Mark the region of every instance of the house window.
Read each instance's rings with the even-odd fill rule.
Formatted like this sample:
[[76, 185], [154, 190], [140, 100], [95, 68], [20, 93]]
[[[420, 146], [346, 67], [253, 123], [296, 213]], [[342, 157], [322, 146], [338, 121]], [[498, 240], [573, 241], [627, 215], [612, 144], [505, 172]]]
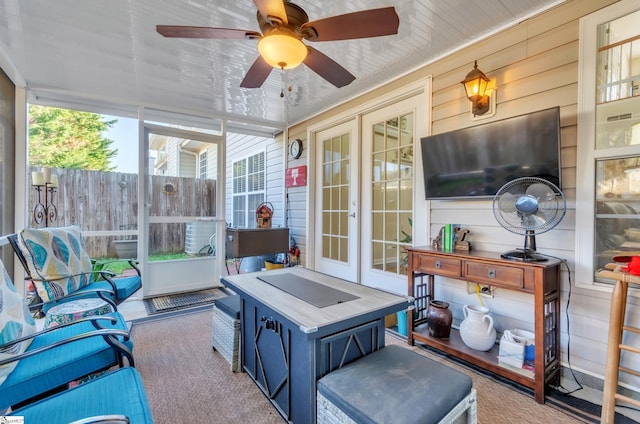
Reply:
[[265, 153], [262, 152], [233, 163], [233, 174], [232, 178], [233, 182], [233, 226], [243, 228], [256, 228], [255, 212], [257, 208], [265, 199], [265, 183], [266, 179], [265, 160]]
[[206, 150], [199, 154], [199, 178], [204, 179], [208, 178], [207, 177], [207, 152]]
[[597, 277], [597, 271], [623, 252], [640, 250], [640, 33], [636, 22], [640, 21], [640, 10], [636, 1], [622, 1], [584, 18], [581, 23], [580, 45], [581, 57], [580, 93], [578, 131], [578, 158], [577, 179], [579, 183], [577, 189], [576, 269], [578, 284], [611, 283], [612, 281]]

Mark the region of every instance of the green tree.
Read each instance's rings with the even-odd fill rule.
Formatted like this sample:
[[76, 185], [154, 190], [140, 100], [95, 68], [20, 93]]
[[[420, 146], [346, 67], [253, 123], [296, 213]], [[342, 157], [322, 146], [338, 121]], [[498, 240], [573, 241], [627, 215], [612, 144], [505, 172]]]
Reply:
[[29, 105], [29, 163], [34, 166], [44, 166], [58, 168], [66, 168], [102, 171], [110, 171], [116, 168], [110, 164], [111, 159], [115, 157], [118, 149], [110, 149], [113, 141], [102, 136], [103, 132], [112, 127], [118, 120], [101, 121], [102, 116], [93, 113], [34, 105]]

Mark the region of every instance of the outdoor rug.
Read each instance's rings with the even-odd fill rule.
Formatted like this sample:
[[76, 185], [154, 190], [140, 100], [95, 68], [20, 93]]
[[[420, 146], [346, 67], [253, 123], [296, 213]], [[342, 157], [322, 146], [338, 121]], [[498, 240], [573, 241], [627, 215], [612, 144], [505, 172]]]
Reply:
[[[558, 410], [576, 420], [577, 422], [589, 424], [599, 424], [601, 421], [600, 417], [601, 413], [601, 406], [575, 396], [565, 394], [555, 389], [548, 388], [546, 394], [545, 401], [545, 405]], [[446, 355], [445, 356], [449, 361], [457, 363], [474, 370], [479, 373], [489, 376], [505, 385], [528, 395], [533, 399], [534, 395], [532, 390], [509, 380], [491, 372], [466, 363], [457, 358]], [[638, 422], [633, 419], [616, 411], [614, 422], [617, 424], [633, 424]], [[430, 352], [431, 348], [424, 346], [419, 348]]]
[[[545, 404], [541, 405], [535, 402], [532, 390], [484, 369], [478, 367], [419, 343], [412, 347], [408, 347], [406, 343], [406, 337], [401, 335], [396, 331], [397, 327], [393, 327], [386, 330], [386, 344], [400, 344], [423, 355], [456, 369], [472, 377], [478, 396], [478, 409], [479, 423], [534, 423], [551, 422], [555, 424], [562, 422], [596, 424], [600, 423], [601, 406], [575, 396], [566, 395], [555, 389], [547, 389]], [[616, 412], [614, 422], [618, 424], [630, 424], [639, 422], [624, 414]], [[565, 416], [566, 420], [552, 414], [549, 410], [558, 411]], [[509, 399], [505, 405], [504, 399]], [[505, 416], [510, 418], [506, 421]]]
[[147, 314], [151, 315], [165, 312], [174, 311], [179, 309], [210, 304], [216, 299], [227, 296], [228, 292], [223, 288], [214, 288], [203, 290], [155, 297], [143, 300]]

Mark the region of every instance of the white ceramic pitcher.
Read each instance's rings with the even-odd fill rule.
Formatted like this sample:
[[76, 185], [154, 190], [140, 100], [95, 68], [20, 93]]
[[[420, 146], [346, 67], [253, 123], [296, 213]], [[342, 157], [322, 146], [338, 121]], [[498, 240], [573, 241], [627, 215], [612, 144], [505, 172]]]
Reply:
[[493, 324], [493, 320], [489, 313], [489, 309], [483, 306], [469, 305], [463, 305], [463, 311], [465, 318], [460, 325], [459, 329], [461, 338], [466, 345], [474, 350], [485, 351], [490, 350], [494, 345], [496, 341], [496, 331]]

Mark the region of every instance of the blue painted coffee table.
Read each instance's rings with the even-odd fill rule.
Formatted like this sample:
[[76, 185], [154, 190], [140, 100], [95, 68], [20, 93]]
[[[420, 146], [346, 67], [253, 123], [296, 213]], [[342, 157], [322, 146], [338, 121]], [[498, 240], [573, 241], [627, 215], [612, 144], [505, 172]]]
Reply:
[[383, 347], [385, 340], [384, 317], [406, 308], [412, 303], [412, 299], [339, 279], [300, 267], [294, 267], [269, 271], [222, 277], [221, 282], [241, 296], [241, 362], [243, 368], [272, 402], [285, 419], [294, 423], [316, 423], [316, 382], [326, 374]]

